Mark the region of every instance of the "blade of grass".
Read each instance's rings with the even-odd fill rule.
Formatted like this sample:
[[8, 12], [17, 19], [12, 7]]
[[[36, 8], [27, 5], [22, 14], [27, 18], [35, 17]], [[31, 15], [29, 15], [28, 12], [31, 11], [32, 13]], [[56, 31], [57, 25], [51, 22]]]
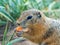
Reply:
[[5, 21], [1, 21], [0, 19], [0, 26], [4, 25], [5, 24], [7, 23]]
[[2, 45], [5, 45], [5, 41], [8, 28], [8, 20], [6, 26], [3, 37]]
[[12, 22], [13, 21], [15, 21], [13, 17], [7, 12], [5, 11], [7, 10], [1, 9], [0, 10], [0, 14], [6, 18], [8, 20]]
[[25, 40], [23, 39], [25, 38], [21, 37], [19, 38], [18, 38], [7, 43], [7, 45], [12, 45], [12, 44], [17, 42], [20, 41]]

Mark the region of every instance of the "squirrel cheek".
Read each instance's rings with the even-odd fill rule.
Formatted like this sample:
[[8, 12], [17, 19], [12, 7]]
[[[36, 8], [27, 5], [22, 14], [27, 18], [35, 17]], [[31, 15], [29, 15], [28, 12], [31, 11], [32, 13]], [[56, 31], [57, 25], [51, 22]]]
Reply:
[[28, 28], [27, 28], [23, 30], [24, 33], [29, 34], [31, 33], [31, 30]]
[[26, 33], [27, 32], [30, 30], [27, 28], [22, 30], [22, 31]]

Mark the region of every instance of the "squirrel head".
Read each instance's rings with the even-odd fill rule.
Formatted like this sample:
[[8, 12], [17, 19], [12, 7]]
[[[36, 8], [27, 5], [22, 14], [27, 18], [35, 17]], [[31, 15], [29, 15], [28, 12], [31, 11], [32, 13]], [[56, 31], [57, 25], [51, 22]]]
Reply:
[[22, 26], [25, 27], [26, 26], [35, 24], [40, 23], [42, 24], [42, 20], [44, 23], [45, 19], [45, 15], [39, 10], [35, 9], [31, 9], [29, 10], [23, 11], [20, 16], [18, 20], [17, 19], [17, 24]]
[[[17, 19], [17, 24], [23, 27], [24, 28], [28, 28], [29, 31], [27, 32], [22, 33], [22, 36], [34, 42], [37, 42], [41, 40], [39, 40], [40, 36], [44, 35], [43, 34], [46, 30], [46, 26], [45, 15], [39, 10], [33, 9], [29, 9], [31, 10], [27, 10], [23, 12], [22, 12], [18, 20]], [[42, 37], [41, 36], [41, 38], [42, 38]]]

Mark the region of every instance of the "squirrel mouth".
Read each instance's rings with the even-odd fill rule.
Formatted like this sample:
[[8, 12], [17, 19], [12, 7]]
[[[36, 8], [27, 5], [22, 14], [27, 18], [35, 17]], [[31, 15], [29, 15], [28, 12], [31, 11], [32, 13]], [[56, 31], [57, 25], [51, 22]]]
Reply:
[[24, 27], [19, 26], [15, 28], [16, 35], [19, 37], [22, 37], [23, 32], [24, 33], [28, 33], [29, 32], [29, 28], [25, 27]]

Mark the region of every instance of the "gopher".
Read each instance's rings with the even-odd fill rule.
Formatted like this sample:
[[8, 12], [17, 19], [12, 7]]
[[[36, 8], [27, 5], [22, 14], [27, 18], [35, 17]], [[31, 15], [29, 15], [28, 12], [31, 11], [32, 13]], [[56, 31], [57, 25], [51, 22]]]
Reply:
[[[35, 9], [29, 9], [31, 10], [27, 10], [23, 12], [22, 12], [18, 20], [17, 19], [17, 24], [21, 26], [25, 29], [28, 28], [28, 31], [27, 32], [21, 31], [19, 32], [20, 34], [17, 33], [18, 36], [21, 36], [31, 41], [40, 45], [60, 45], [60, 21], [50, 18], [46, 17], [42, 11]], [[23, 32], [23, 33], [22, 34], [22, 32]]]

